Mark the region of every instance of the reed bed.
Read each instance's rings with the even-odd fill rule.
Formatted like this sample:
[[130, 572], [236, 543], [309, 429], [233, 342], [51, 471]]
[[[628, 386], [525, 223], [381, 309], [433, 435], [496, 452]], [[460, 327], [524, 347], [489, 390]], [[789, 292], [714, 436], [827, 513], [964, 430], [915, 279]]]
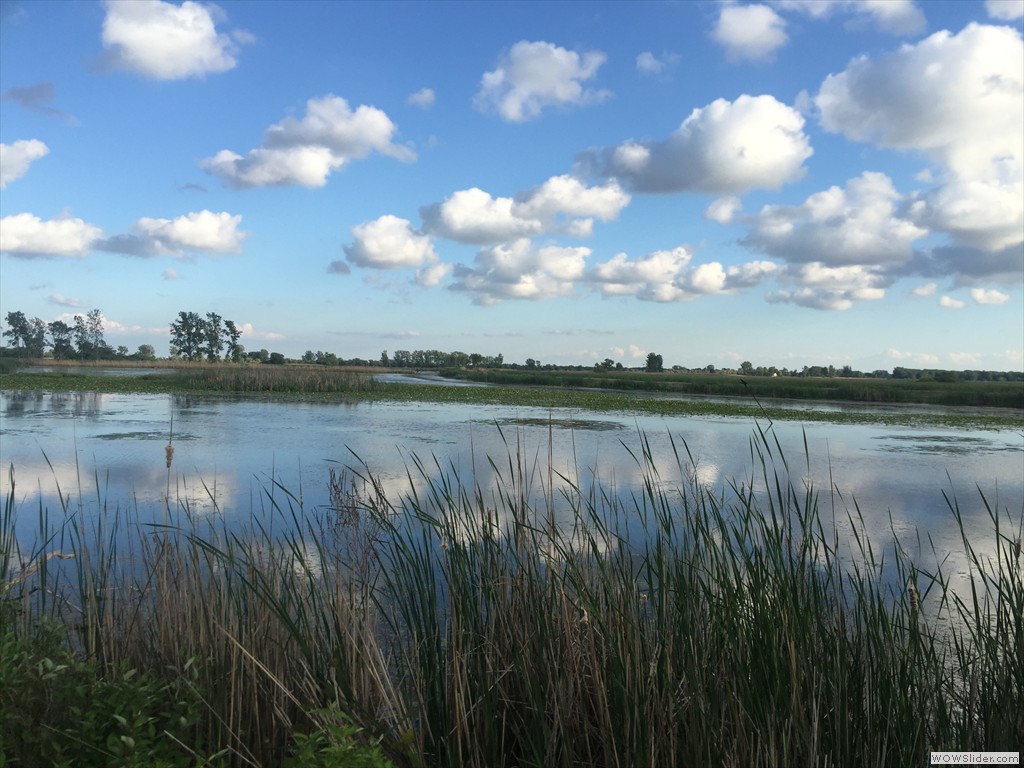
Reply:
[[[306, 510], [300, 497], [272, 483], [244, 525], [194, 516], [185, 504], [167, 503], [162, 524], [138, 526], [136, 509], [100, 507], [88, 516], [68, 499], [54, 520], [41, 508], [35, 543], [17, 542], [13, 468], [0, 528], [0, 594], [5, 644], [55, 642], [107, 679], [119, 680], [129, 671], [153, 685], [177, 719], [151, 715], [151, 742], [165, 745], [166, 765], [296, 765], [342, 747], [371, 761], [337, 765], [456, 766], [841, 766], [926, 764], [929, 750], [1018, 750], [1024, 733], [1024, 582], [1020, 515], [985, 504], [991, 524], [990, 541], [963, 540], [970, 588], [956, 592], [943, 568], [916, 562], [896, 543], [868, 538], [860, 510], [829, 489], [828, 512], [814, 488], [790, 478], [790, 466], [770, 432], [753, 433], [750, 475], [714, 489], [699, 484], [685, 443], [669, 476], [656, 466], [641, 434], [635, 454], [644, 488], [624, 501], [614, 488], [538, 470], [515, 440], [504, 458], [486, 457], [500, 477], [492, 487], [479, 488], [449, 465], [413, 457], [408, 471], [411, 491], [397, 498], [365, 469], [330, 476], [330, 508]], [[1, 687], [3, 754], [12, 764], [32, 765], [40, 744], [19, 735], [16, 693]], [[40, 695], [33, 714], [57, 735], [71, 728]], [[45, 690], [46, 666], [32, 656], [31, 684]], [[957, 499], [946, 499], [949, 514], [966, 530]]]
[[372, 391], [379, 386], [375, 379], [365, 373], [342, 370], [333, 370], [322, 366], [310, 367], [260, 365], [222, 366], [187, 368], [161, 378], [163, 382], [179, 390], [234, 393], [292, 393], [296, 394], [359, 393]]

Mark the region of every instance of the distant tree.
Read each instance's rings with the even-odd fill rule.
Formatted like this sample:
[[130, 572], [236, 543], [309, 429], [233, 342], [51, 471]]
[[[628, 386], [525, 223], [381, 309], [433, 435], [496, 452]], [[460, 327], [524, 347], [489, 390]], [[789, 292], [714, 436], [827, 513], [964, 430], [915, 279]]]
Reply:
[[615, 362], [610, 358], [606, 358], [601, 362], [594, 367], [598, 369], [609, 370], [615, 367]]
[[74, 353], [74, 348], [72, 342], [72, 327], [62, 320], [56, 320], [48, 324], [47, 328], [50, 334], [53, 357], [56, 359], [65, 359], [71, 357]]
[[312, 364], [316, 362], [316, 356], [312, 350], [308, 350], [302, 355], [301, 360], [303, 363]]
[[136, 359], [146, 361], [151, 361], [156, 359], [155, 348], [151, 345], [147, 344], [143, 344], [139, 346], [137, 351], [134, 356]]
[[225, 320], [224, 324], [226, 339], [226, 344], [225, 359], [234, 362], [239, 362], [242, 358], [245, 349], [239, 343], [242, 332], [232, 320]]
[[225, 345], [224, 328], [221, 316], [213, 312], [208, 312], [202, 324], [203, 350], [208, 362], [215, 362], [221, 359], [221, 351]]
[[104, 337], [104, 325], [102, 313], [98, 308], [94, 308], [87, 313], [85, 322], [88, 337], [93, 359], [99, 359], [100, 356], [106, 354], [108, 350]]
[[5, 321], [8, 327], [2, 334], [3, 337], [10, 339], [11, 346], [16, 349], [25, 347], [24, 341], [28, 330], [28, 321], [23, 311], [13, 311], [6, 314]]
[[745, 375], [752, 375], [754, 371], [753, 364], [749, 361], [743, 361], [740, 366], [740, 372]]
[[281, 353], [277, 352], [273, 352], [269, 354], [269, 363], [275, 365], [284, 365], [286, 361], [285, 356]]
[[387, 350], [383, 350], [381, 354], [379, 363], [381, 367], [390, 367], [390, 361]]
[[203, 351], [205, 336], [204, 321], [198, 313], [192, 312], [180, 311], [177, 319], [170, 324], [171, 338], [170, 346], [172, 357], [180, 357], [190, 361], [199, 359]]
[[540, 362], [532, 358], [527, 358], [525, 361], [525, 367], [531, 370], [540, 367]]
[[646, 362], [646, 372], [662, 372], [664, 369], [662, 355], [652, 352], [647, 355]]

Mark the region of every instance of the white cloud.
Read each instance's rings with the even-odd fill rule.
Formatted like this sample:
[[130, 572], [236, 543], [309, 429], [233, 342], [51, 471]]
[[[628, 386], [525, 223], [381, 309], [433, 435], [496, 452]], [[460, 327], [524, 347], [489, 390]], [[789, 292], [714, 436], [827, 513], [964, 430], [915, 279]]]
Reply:
[[963, 308], [965, 304], [963, 301], [955, 299], [949, 296], [943, 295], [939, 301], [939, 306], [944, 308], [957, 309]]
[[933, 296], [937, 289], [937, 284], [933, 282], [928, 282], [913, 289], [911, 294], [921, 297], [926, 297]]
[[726, 267], [716, 261], [692, 266], [692, 252], [685, 245], [669, 250], [661, 250], [641, 257], [631, 258], [623, 252], [609, 260], [597, 265], [587, 274], [586, 279], [606, 296], [633, 296], [641, 300], [660, 302], [673, 302], [692, 299], [698, 296], [731, 293], [739, 289], [754, 286], [780, 270], [777, 264], [764, 261]]
[[415, 232], [409, 221], [392, 215], [384, 215], [375, 220], [363, 223], [353, 228], [354, 243], [343, 247], [347, 258], [354, 265], [377, 269], [417, 268], [434, 265], [439, 261], [429, 236]]
[[733, 103], [722, 98], [692, 112], [675, 132], [662, 142], [626, 142], [618, 147], [585, 151], [578, 158], [583, 169], [602, 176], [616, 178], [638, 192], [657, 193], [696, 191], [718, 194], [739, 194], [755, 188], [775, 190], [804, 176], [803, 162], [813, 154], [808, 138], [803, 132], [804, 118], [794, 109], [767, 95], [756, 96], [742, 95]]
[[970, 291], [971, 298], [978, 304], [985, 305], [996, 305], [1008, 303], [1010, 296], [997, 290], [988, 290], [976, 288]]
[[175, 269], [171, 268], [165, 268], [161, 274], [161, 278], [166, 281], [171, 281], [179, 279], [179, 274]]
[[947, 356], [951, 362], [956, 365], [965, 367], [970, 366], [977, 366], [981, 359], [981, 354], [976, 352], [949, 352]]
[[572, 294], [576, 280], [584, 275], [585, 262], [592, 252], [586, 247], [535, 246], [529, 239], [523, 238], [512, 242], [482, 249], [477, 253], [472, 267], [460, 265], [455, 268], [453, 274], [455, 281], [450, 287], [454, 290], [469, 293], [476, 304], [489, 305], [508, 299], [542, 300]]
[[815, 100], [824, 128], [858, 141], [869, 141], [884, 147], [919, 150], [944, 167], [937, 189], [919, 195], [912, 210], [915, 221], [934, 230], [946, 232], [962, 244], [994, 251], [1024, 241], [1024, 146], [1019, 138], [1024, 134], [1024, 45], [1019, 32], [1010, 28], [970, 24], [956, 35], [944, 31], [879, 58], [858, 57], [843, 72], [826, 77]]
[[789, 11], [798, 11], [817, 19], [822, 19], [838, 13], [851, 13], [857, 18], [870, 20], [882, 31], [893, 34], [902, 35], [917, 33], [925, 28], [926, 20], [923, 13], [912, 0], [827, 0], [774, 0], [773, 4], [778, 8]]
[[217, 6], [188, 1], [178, 5], [158, 0], [106, 0], [107, 12], [103, 23], [102, 42], [108, 53], [108, 64], [113, 67], [130, 70], [154, 79], [167, 80], [195, 77], [227, 71], [235, 67], [239, 44], [251, 41], [251, 36], [242, 31], [229, 35], [217, 32], [216, 24], [224, 15]]
[[731, 58], [736, 59], [765, 60], [771, 58], [778, 49], [785, 45], [788, 39], [785, 30], [785, 22], [776, 12], [766, 5], [722, 5], [716, 25], [712, 32], [712, 38], [724, 47]]
[[478, 244], [487, 244], [540, 234], [543, 226], [538, 220], [518, 218], [513, 212], [514, 199], [509, 197], [494, 198], [488, 193], [478, 188], [456, 191], [442, 203], [426, 206], [419, 211], [426, 231], [434, 235], [465, 243]]
[[522, 122], [536, 119], [545, 107], [567, 105], [578, 106], [601, 102], [610, 96], [610, 91], [585, 88], [584, 83], [592, 79], [606, 59], [605, 54], [598, 51], [579, 53], [562, 48], [547, 42], [529, 42], [524, 40], [517, 43], [501, 57], [495, 70], [484, 73], [476, 99], [477, 108], [496, 111], [503, 119], [510, 122]]
[[23, 176], [28, 170], [32, 162], [48, 154], [49, 150], [46, 144], [39, 140], [33, 139], [29, 140], [19, 140], [10, 145], [0, 143], [0, 189], [4, 188], [10, 183]]
[[46, 299], [50, 303], [59, 306], [71, 308], [79, 308], [84, 306], [84, 303], [79, 299], [72, 297], [68, 297], [61, 294], [52, 294]]
[[1024, 0], [985, 0], [985, 7], [988, 14], [993, 18], [1010, 21], [1024, 17]]
[[556, 232], [578, 237], [590, 235], [594, 217], [606, 221], [614, 219], [631, 199], [614, 180], [603, 185], [589, 187], [574, 177], [563, 175], [552, 177], [539, 186], [515, 196], [495, 198], [483, 190], [475, 188], [455, 192], [442, 203], [423, 207], [420, 211], [425, 231], [434, 235], [469, 244], [491, 244]]
[[704, 217], [722, 224], [728, 224], [734, 219], [736, 214], [741, 210], [742, 206], [740, 199], [735, 196], [727, 196], [714, 200], [705, 211]]
[[180, 256], [187, 252], [226, 253], [239, 253], [248, 233], [239, 229], [242, 217], [225, 212], [216, 213], [208, 210], [202, 210], [171, 219], [142, 217], [136, 222], [132, 233], [113, 237], [96, 244], [98, 249], [110, 252], [147, 257], [161, 255]]
[[670, 53], [663, 53], [660, 57], [649, 51], [645, 51], [636, 56], [636, 68], [640, 73], [649, 75], [660, 74], [673, 65], [679, 60], [679, 55]]
[[832, 265], [856, 264], [889, 265], [904, 263], [913, 256], [913, 242], [927, 234], [925, 230], [900, 217], [898, 213], [900, 198], [888, 177], [881, 173], [867, 172], [847, 182], [846, 189], [835, 186], [812, 195], [799, 206], [765, 206], [754, 219], [752, 229], [744, 243], [773, 256], [792, 262], [823, 262]]
[[781, 278], [798, 286], [793, 290], [785, 289], [768, 294], [767, 300], [774, 303], [784, 302], [815, 309], [839, 311], [851, 308], [856, 301], [879, 300], [885, 297], [884, 278], [871, 268], [860, 265], [830, 266], [817, 261], [788, 268]]
[[435, 92], [430, 88], [423, 88], [406, 98], [406, 103], [425, 109], [430, 108], [435, 102]]
[[103, 234], [101, 228], [77, 218], [68, 217], [43, 221], [29, 212], [3, 217], [0, 221], [0, 252], [24, 258], [47, 257], [83, 257]]
[[396, 126], [381, 109], [364, 105], [352, 110], [345, 99], [330, 94], [321, 98], [307, 100], [306, 115], [300, 120], [290, 116], [267, 129], [262, 144], [243, 157], [229, 150], [222, 150], [215, 155], [200, 162], [200, 167], [236, 188], [281, 185], [324, 186], [330, 173], [351, 160], [365, 158], [374, 151], [404, 161], [413, 161], [417, 157], [410, 149], [393, 143]]
[[242, 331], [244, 337], [251, 339], [271, 341], [281, 341], [287, 338], [285, 335], [277, 332], [257, 330], [250, 321], [241, 323], [236, 323], [237, 328]]

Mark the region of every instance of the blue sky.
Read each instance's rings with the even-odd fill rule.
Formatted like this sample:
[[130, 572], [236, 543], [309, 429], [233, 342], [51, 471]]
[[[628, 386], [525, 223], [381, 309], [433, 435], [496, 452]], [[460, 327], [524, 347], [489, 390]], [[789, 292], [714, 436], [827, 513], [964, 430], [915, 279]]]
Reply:
[[48, 321], [102, 309], [109, 344], [168, 350], [168, 325], [180, 311], [217, 312], [243, 328], [242, 344], [298, 356], [308, 349], [370, 359], [399, 348], [503, 354], [508, 362], [591, 364], [609, 357], [629, 367], [658, 352], [667, 366], [812, 365], [1018, 370], [1024, 365], [1024, 0], [932, 2], [779, 0], [765, 3], [551, 3], [157, 2], [3, 2], [0, 20], [0, 316], [16, 309]]

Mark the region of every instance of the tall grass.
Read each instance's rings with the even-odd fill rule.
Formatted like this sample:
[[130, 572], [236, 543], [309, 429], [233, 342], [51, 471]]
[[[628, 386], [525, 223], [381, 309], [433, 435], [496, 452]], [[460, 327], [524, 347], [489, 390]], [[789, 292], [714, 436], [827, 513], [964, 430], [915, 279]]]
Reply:
[[[912, 559], [899, 545], [869, 537], [857, 503], [831, 511], [791, 467], [769, 431], [751, 438], [751, 475], [713, 490], [700, 484], [684, 443], [669, 478], [656, 466], [642, 434], [635, 454], [644, 486], [624, 502], [610, 484], [591, 484], [540, 469], [514, 441], [505, 459], [487, 458], [499, 479], [484, 489], [448, 465], [414, 458], [409, 467], [410, 492], [396, 497], [370, 472], [331, 475], [331, 508], [310, 511], [289, 490], [272, 483], [244, 527], [201, 519], [184, 505], [168, 503], [164, 525], [136, 526], [132, 509], [99, 510], [90, 523], [67, 501], [56, 524], [39, 511], [39, 536], [30, 547], [15, 544], [14, 477], [0, 525], [4, 633], [28, 638], [43, 625], [59, 627], [66, 645], [104, 670], [130, 669], [185, 682], [201, 703], [193, 722], [174, 736], [190, 750], [232, 765], [281, 765], [310, 732], [329, 741], [339, 716], [371, 747], [378, 742], [395, 764], [409, 766], [922, 765], [929, 750], [1018, 750], [1024, 729], [1024, 587], [1020, 518], [985, 504], [991, 524], [990, 541], [963, 539], [968, 589], [954, 590], [951, 573]], [[948, 511], [964, 533], [968, 529], [956, 499], [949, 497]]]

